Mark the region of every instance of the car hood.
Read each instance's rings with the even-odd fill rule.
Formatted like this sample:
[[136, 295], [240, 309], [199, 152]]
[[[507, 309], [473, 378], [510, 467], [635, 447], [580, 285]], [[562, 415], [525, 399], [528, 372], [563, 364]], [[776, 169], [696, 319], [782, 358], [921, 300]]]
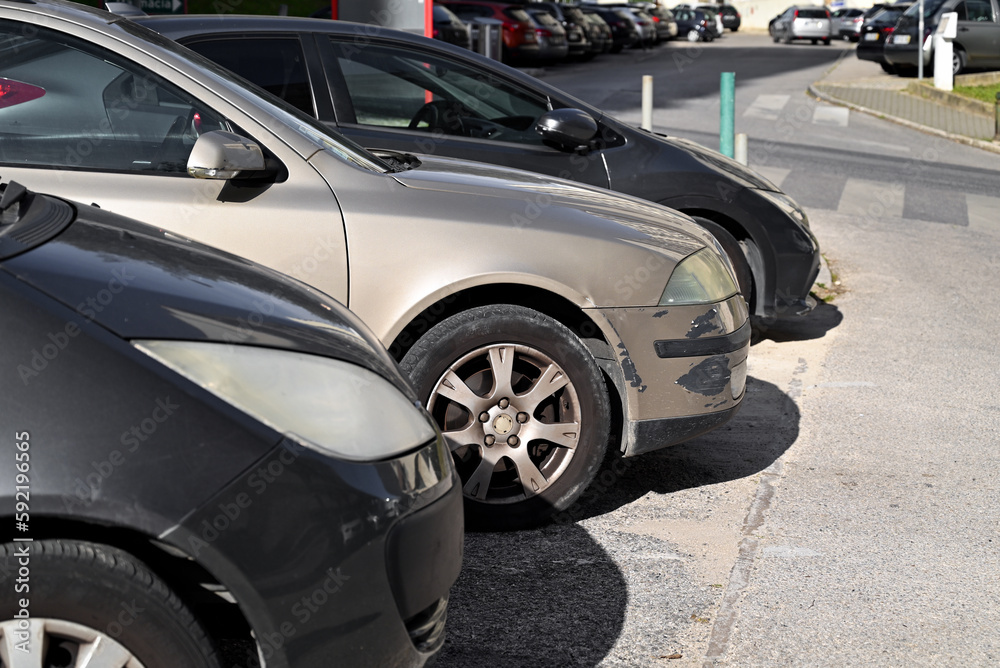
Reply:
[[392, 175], [398, 182], [409, 188], [487, 197], [511, 199], [535, 204], [550, 218], [562, 217], [559, 211], [583, 213], [592, 224], [596, 219], [606, 221], [606, 232], [621, 239], [657, 248], [679, 258], [685, 256], [713, 243], [709, 234], [687, 216], [669, 208], [616, 192], [530, 172], [483, 163], [420, 155], [420, 167]]
[[[413, 394], [379, 341], [360, 320], [340, 304], [310, 287], [246, 260], [153, 227], [91, 207], [72, 204], [77, 218], [55, 237], [0, 263], [1, 268], [122, 338], [211, 341], [295, 350], [349, 361], [369, 369], [392, 381], [409, 395]], [[63, 200], [37, 195], [35, 201], [47, 200], [68, 207]]]
[[739, 182], [745, 187], [774, 192], [780, 192], [779, 188], [762, 176], [736, 161], [720, 153], [706, 148], [695, 142], [683, 138], [661, 135], [655, 135], [656, 139], [689, 154], [697, 160], [711, 169], [721, 171]]

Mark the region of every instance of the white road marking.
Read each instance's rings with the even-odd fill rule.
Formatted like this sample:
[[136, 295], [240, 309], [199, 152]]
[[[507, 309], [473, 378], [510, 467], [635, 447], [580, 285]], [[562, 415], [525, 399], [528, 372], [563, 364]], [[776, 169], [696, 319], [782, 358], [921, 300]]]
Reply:
[[784, 168], [772, 167], [755, 165], [751, 165], [750, 168], [765, 178], [779, 188], [781, 188], [783, 180], [790, 174], [791, 170]]
[[787, 104], [790, 99], [790, 95], [759, 95], [751, 105], [744, 111], [743, 116], [761, 118], [769, 120], [777, 120], [781, 111]]
[[847, 179], [837, 208], [837, 212], [859, 216], [869, 219], [873, 222], [890, 217], [901, 218], [903, 214], [903, 209], [905, 189], [902, 183], [894, 183], [860, 180], [862, 179]]
[[848, 127], [850, 109], [843, 107], [823, 105], [818, 105], [814, 110], [812, 122], [815, 124], [831, 126], [844, 127]]
[[980, 195], [966, 194], [969, 227], [976, 230], [1000, 233], [1000, 198]]

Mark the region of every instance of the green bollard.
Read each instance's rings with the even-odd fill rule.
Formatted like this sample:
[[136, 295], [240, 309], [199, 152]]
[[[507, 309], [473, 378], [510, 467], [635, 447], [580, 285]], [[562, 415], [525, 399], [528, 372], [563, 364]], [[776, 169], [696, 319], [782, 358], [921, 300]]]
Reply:
[[734, 137], [735, 129], [734, 125], [735, 109], [735, 72], [722, 72], [720, 82], [721, 105], [720, 114], [720, 152], [729, 158], [734, 158]]

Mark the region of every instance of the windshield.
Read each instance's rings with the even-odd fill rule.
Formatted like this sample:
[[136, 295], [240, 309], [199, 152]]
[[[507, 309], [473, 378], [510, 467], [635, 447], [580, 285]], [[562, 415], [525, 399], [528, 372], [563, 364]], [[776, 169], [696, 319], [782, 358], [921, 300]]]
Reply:
[[[925, 0], [924, 5], [924, 19], [929, 18], [936, 14], [940, 8], [944, 5], [947, 0]], [[911, 17], [915, 19], [919, 17], [919, 3], [915, 3], [905, 12], [904, 16]]]
[[379, 173], [396, 171], [382, 160], [349, 139], [333, 131], [317, 120], [274, 95], [198, 54], [189, 50], [157, 32], [126, 19], [114, 21], [122, 30], [195, 63], [209, 76], [223, 81], [226, 85], [246, 91], [257, 98], [256, 103], [266, 112], [278, 118], [290, 129], [305, 137], [319, 149], [329, 152], [353, 165]]

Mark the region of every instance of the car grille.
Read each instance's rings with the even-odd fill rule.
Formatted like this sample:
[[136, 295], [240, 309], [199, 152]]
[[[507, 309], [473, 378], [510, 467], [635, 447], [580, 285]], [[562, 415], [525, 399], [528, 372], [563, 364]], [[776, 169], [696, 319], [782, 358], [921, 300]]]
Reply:
[[430, 653], [440, 648], [444, 641], [444, 635], [447, 613], [447, 598], [442, 598], [404, 622], [411, 640], [418, 651]]

